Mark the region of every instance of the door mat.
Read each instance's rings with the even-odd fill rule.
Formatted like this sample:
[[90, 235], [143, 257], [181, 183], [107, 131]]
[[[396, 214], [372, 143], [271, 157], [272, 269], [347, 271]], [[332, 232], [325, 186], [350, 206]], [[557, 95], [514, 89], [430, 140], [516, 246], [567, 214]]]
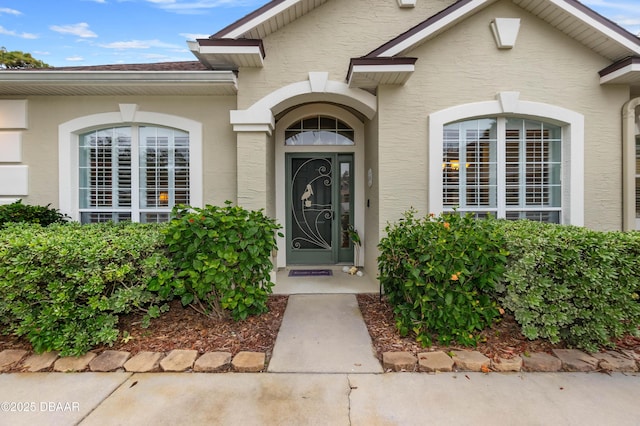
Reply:
[[332, 276], [332, 270], [328, 269], [295, 269], [289, 271], [289, 277], [315, 276]]

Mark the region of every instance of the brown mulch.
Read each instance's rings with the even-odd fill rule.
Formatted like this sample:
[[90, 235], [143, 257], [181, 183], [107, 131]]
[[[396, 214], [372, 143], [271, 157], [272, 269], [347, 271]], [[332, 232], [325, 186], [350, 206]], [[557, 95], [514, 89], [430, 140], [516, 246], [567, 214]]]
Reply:
[[[222, 320], [206, 317], [190, 308], [183, 308], [179, 301], [172, 302], [170, 310], [157, 319], [152, 320], [149, 328], [141, 328], [141, 314], [132, 314], [121, 317], [119, 327], [129, 333], [128, 339], [122, 336], [111, 346], [95, 348], [95, 352], [99, 353], [106, 349], [128, 351], [133, 355], [143, 351], [168, 352], [174, 349], [194, 349], [201, 353], [219, 351], [229, 352], [234, 355], [241, 351], [264, 352], [269, 360], [288, 300], [287, 296], [271, 295], [268, 302], [269, 312], [243, 321]], [[390, 351], [407, 351], [414, 354], [434, 350], [448, 351], [465, 348], [457, 346], [440, 346], [435, 344], [430, 348], [424, 349], [410, 337], [401, 337], [396, 330], [392, 308], [376, 294], [358, 294], [357, 299], [379, 360], [383, 353]], [[505, 315], [498, 323], [483, 332], [484, 341], [475, 349], [492, 359], [514, 357], [524, 353], [549, 352], [555, 348], [565, 348], [562, 344], [553, 345], [544, 340], [528, 340], [520, 332], [518, 325], [511, 316]], [[7, 349], [23, 349], [31, 351], [31, 345], [24, 339], [0, 335], [0, 351]], [[628, 336], [616, 342], [619, 349], [630, 349], [640, 353], [640, 338]]]
[[[403, 337], [397, 332], [392, 308], [384, 299], [380, 301], [379, 295], [365, 294], [360, 294], [356, 296], [379, 360], [384, 352], [408, 351], [417, 356], [418, 353], [439, 350], [445, 351], [463, 349], [470, 349], [459, 346], [439, 346], [436, 341], [430, 348], [424, 348], [411, 337]], [[552, 353], [552, 349], [558, 349], [567, 348], [563, 343], [552, 344], [545, 340], [530, 340], [523, 336], [513, 316], [506, 314], [490, 328], [483, 331], [481, 335], [483, 341], [474, 349], [494, 360], [501, 358], [511, 358], [524, 354], [538, 352]], [[628, 336], [617, 341], [615, 346], [619, 349], [630, 349], [640, 353], [640, 338]]]

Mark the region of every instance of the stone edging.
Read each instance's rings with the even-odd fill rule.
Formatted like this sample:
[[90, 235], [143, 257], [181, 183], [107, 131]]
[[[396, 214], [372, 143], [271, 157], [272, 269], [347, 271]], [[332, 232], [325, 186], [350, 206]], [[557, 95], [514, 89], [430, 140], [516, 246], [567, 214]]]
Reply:
[[640, 354], [633, 351], [609, 351], [593, 354], [589, 354], [573, 349], [553, 349], [554, 356], [546, 353], [532, 353], [509, 359], [502, 358], [496, 362], [476, 351], [451, 351], [447, 353], [441, 351], [420, 353], [417, 358], [411, 352], [384, 352], [383, 357], [383, 367], [385, 371], [396, 371], [448, 372], [455, 371], [488, 372], [492, 371], [505, 372], [517, 372], [521, 371], [536, 372], [556, 372], [560, 371], [573, 372], [603, 371], [620, 372], [637, 372], [640, 367]]
[[132, 357], [130, 352], [106, 350], [99, 355], [94, 352], [89, 352], [81, 357], [59, 357], [56, 352], [51, 352], [27, 356], [28, 350], [5, 350], [0, 353], [0, 372], [14, 371], [35, 372], [51, 371], [56, 372], [103, 372], [122, 371], [139, 373], [148, 372], [183, 372], [187, 371], [202, 372], [221, 372], [225, 371], [248, 372], [260, 372], [265, 370], [266, 360], [266, 353], [252, 352], [240, 352], [233, 359], [230, 352], [209, 352], [199, 356], [198, 350], [173, 350], [166, 354], [157, 352], [141, 352]]
[[[0, 352], [0, 373], [12, 371], [31, 372], [80, 372], [84, 371], [99, 372], [125, 371], [138, 373], [147, 372], [261, 372], [266, 371], [266, 354], [261, 352], [240, 352], [234, 357], [228, 352], [208, 352], [199, 356], [197, 350], [173, 350], [166, 354], [157, 352], [141, 352], [132, 357], [129, 352], [106, 350], [99, 355], [92, 351], [80, 357], [60, 357], [54, 352], [28, 355], [29, 351], [8, 349]], [[383, 367], [386, 372], [414, 371], [425, 372], [446, 372], [459, 371], [482, 372], [557, 372], [561, 371], [572, 372], [606, 371], [617, 372], [637, 372], [640, 368], [640, 354], [630, 350], [624, 351], [612, 351], [590, 354], [571, 349], [553, 349], [554, 356], [546, 353], [533, 353], [509, 359], [500, 359], [498, 363], [475, 351], [451, 351], [447, 353], [440, 351], [419, 353], [417, 357], [409, 352], [384, 352], [383, 357]]]

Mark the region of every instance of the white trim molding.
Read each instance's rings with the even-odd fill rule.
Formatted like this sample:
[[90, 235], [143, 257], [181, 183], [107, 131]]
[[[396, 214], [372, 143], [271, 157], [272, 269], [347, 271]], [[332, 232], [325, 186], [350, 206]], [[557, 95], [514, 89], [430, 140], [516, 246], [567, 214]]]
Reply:
[[27, 129], [28, 125], [27, 123], [28, 113], [27, 107], [28, 105], [28, 100], [0, 100], [0, 129]]
[[623, 126], [622, 133], [623, 141], [622, 145], [623, 153], [623, 231], [638, 230], [636, 215], [636, 174], [638, 173], [636, 161], [636, 138], [640, 133], [640, 116], [638, 112], [640, 108], [640, 97], [629, 100], [623, 107], [622, 112], [622, 118]]
[[24, 196], [28, 195], [28, 187], [29, 167], [26, 165], [2, 165], [0, 168], [0, 195], [5, 196]]
[[144, 124], [175, 128], [189, 133], [190, 147], [190, 204], [197, 207], [203, 207], [203, 125], [199, 122], [178, 116], [144, 111], [139, 111], [136, 104], [121, 104], [118, 111], [90, 115], [76, 118], [58, 126], [59, 176], [59, 207], [61, 212], [67, 214], [74, 220], [79, 220], [79, 204], [78, 200], [79, 174], [78, 165], [79, 157], [78, 150], [79, 138], [81, 134], [98, 128], [110, 126], [121, 126], [135, 124]]
[[495, 18], [490, 24], [498, 49], [510, 49], [514, 47], [519, 33], [520, 25], [520, 18]]
[[487, 117], [511, 116], [540, 119], [562, 126], [562, 147], [563, 169], [562, 176], [563, 188], [562, 223], [580, 226], [584, 226], [584, 115], [561, 107], [543, 103], [520, 100], [518, 92], [503, 92], [498, 94], [496, 100], [472, 103], [456, 106], [429, 114], [429, 211], [439, 215], [443, 210], [442, 192], [443, 188], [442, 168], [443, 148], [443, 129], [446, 124], [462, 120]]
[[329, 102], [343, 105], [354, 109], [370, 119], [377, 113], [377, 97], [362, 89], [351, 88], [345, 83], [328, 79], [328, 72], [310, 72], [308, 80], [290, 84], [274, 91], [259, 100], [246, 110], [230, 110], [230, 121], [236, 132], [265, 132], [270, 135], [276, 126], [274, 116], [292, 107], [311, 102]]

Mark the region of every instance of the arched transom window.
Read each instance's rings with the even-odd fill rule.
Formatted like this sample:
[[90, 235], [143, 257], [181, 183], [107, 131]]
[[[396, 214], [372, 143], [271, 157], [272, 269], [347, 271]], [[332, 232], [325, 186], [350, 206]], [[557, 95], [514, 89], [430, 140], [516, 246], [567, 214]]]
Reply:
[[80, 219], [82, 223], [102, 222], [108, 221], [159, 222], [168, 220], [172, 207], [176, 204], [190, 204], [189, 147], [189, 134], [176, 129], [135, 125], [127, 127], [114, 127], [95, 130], [80, 136], [79, 143], [79, 201]]
[[336, 145], [346, 146], [355, 144], [354, 130], [345, 123], [335, 118], [326, 116], [316, 116], [298, 121], [285, 130], [285, 145], [290, 146]]

